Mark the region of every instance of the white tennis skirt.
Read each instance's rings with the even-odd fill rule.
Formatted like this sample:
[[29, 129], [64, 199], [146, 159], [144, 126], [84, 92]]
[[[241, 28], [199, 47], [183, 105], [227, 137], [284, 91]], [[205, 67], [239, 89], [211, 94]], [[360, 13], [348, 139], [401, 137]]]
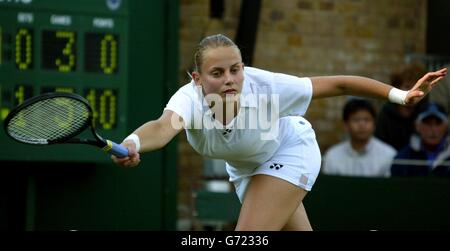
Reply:
[[307, 191], [311, 191], [320, 171], [321, 161], [321, 155], [319, 147], [317, 143], [315, 134], [310, 123], [302, 117], [298, 116], [286, 117], [280, 119], [280, 146], [270, 159], [249, 172], [242, 172], [236, 167], [231, 166], [227, 162], [227, 170], [230, 176], [230, 181], [234, 184], [238, 197], [242, 203], [250, 178], [254, 175], [263, 174], [279, 178], [289, 182]]

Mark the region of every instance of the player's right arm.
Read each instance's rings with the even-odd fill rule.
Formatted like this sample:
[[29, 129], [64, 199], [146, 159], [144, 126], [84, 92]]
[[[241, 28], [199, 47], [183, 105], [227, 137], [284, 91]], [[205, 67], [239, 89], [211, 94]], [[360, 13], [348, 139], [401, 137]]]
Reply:
[[183, 128], [183, 122], [182, 118], [172, 111], [168, 110], [165, 110], [159, 119], [152, 121], [147, 122], [134, 131], [133, 133], [139, 136], [141, 145], [140, 153], [147, 152], [159, 149], [163, 147], [173, 139]]
[[116, 164], [127, 167], [132, 167], [138, 165], [140, 161], [140, 157], [139, 153], [147, 152], [159, 149], [163, 147], [175, 137], [183, 128], [183, 122], [182, 118], [172, 111], [168, 110], [165, 110], [159, 119], [147, 122], [135, 130], [133, 133], [139, 137], [140, 145], [140, 149], [137, 153], [135, 143], [131, 140], [126, 140], [121, 144], [129, 149], [129, 156], [124, 158], [117, 158], [114, 156], [111, 157]]

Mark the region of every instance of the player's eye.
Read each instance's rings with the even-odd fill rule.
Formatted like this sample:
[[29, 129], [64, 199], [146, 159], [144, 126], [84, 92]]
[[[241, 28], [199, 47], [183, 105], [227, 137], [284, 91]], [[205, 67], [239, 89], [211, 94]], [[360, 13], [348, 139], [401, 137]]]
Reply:
[[210, 74], [215, 78], [217, 78], [221, 76], [222, 74], [222, 72], [218, 71], [214, 71]]

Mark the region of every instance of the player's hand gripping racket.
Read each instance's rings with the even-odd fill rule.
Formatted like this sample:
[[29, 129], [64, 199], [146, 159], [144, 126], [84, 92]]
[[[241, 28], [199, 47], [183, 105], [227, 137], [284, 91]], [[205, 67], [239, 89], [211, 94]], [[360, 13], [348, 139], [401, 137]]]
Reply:
[[[105, 151], [119, 157], [124, 157], [128, 156], [128, 149], [109, 140], [104, 139], [96, 133], [93, 117], [93, 112], [87, 100], [78, 95], [69, 93], [47, 93], [29, 99], [24, 102], [12, 110], [6, 118], [4, 126], [7, 134], [15, 140], [24, 143], [36, 145], [46, 145], [64, 143], [86, 144], [95, 146], [101, 148]], [[73, 138], [89, 127], [93, 135], [93, 139]]]

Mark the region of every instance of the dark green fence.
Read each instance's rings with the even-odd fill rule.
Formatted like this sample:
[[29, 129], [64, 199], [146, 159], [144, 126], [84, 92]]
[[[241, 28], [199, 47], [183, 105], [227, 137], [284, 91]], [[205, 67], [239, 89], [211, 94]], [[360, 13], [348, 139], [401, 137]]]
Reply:
[[312, 191], [305, 200], [305, 206], [310, 217], [311, 223], [316, 230], [450, 230], [450, 179], [430, 178], [387, 178], [389, 179], [337, 177], [321, 175]]
[[[450, 230], [450, 179], [441, 178], [360, 178], [320, 175], [313, 189], [303, 201], [314, 230], [360, 230], [364, 231], [373, 230]], [[197, 217], [201, 220], [221, 220], [225, 222], [234, 222], [238, 218], [240, 205], [235, 193], [216, 193], [204, 191], [199, 191], [196, 197]]]

